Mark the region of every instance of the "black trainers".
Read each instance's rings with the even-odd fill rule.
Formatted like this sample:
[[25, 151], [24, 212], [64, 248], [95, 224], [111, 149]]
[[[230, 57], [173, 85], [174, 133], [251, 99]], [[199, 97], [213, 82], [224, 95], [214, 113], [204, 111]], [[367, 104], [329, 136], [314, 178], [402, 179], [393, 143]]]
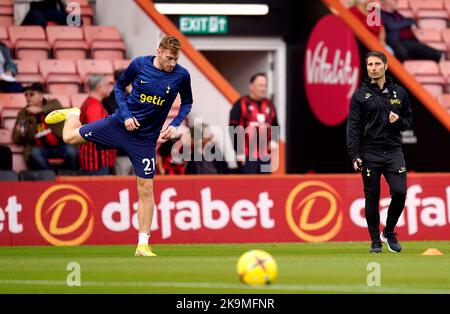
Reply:
[[381, 253], [382, 251], [382, 243], [380, 242], [372, 242], [370, 249], [370, 253]]
[[394, 252], [401, 252], [402, 248], [400, 244], [397, 239], [397, 233], [391, 232], [385, 232], [383, 231], [380, 235], [380, 237], [381, 241], [387, 244], [389, 251]]

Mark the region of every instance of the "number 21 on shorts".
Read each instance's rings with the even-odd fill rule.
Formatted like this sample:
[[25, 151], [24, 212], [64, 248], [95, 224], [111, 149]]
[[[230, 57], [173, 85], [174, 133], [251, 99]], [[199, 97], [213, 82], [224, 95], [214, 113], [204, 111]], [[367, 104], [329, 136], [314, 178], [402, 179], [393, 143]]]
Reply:
[[146, 158], [145, 157], [142, 161], [143, 165], [144, 163], [145, 165], [144, 171], [145, 175], [151, 174], [155, 169], [155, 158], [150, 158], [152, 159]]

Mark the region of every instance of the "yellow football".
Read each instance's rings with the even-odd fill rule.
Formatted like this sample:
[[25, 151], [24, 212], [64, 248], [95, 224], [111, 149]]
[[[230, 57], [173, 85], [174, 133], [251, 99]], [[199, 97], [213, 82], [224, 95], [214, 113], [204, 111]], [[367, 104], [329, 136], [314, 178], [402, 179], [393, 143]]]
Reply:
[[241, 282], [251, 285], [265, 285], [273, 283], [276, 279], [278, 270], [276, 262], [272, 256], [268, 253], [262, 250], [252, 250], [243, 254], [239, 259], [237, 263], [237, 271]]

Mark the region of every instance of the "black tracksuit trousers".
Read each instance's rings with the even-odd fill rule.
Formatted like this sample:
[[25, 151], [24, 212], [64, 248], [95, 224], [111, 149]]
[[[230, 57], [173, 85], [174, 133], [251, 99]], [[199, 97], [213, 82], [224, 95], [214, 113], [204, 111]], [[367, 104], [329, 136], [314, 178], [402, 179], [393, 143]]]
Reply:
[[379, 209], [380, 191], [380, 185], [381, 175], [383, 174], [389, 186], [391, 198], [391, 202], [389, 206], [385, 230], [387, 232], [393, 232], [400, 216], [404, 208], [407, 188], [406, 183], [407, 176], [405, 163], [401, 147], [389, 150], [378, 150], [364, 153], [362, 157], [363, 162], [362, 173], [365, 197], [365, 213], [369, 231], [372, 242], [380, 241], [380, 233], [379, 229], [380, 219]]

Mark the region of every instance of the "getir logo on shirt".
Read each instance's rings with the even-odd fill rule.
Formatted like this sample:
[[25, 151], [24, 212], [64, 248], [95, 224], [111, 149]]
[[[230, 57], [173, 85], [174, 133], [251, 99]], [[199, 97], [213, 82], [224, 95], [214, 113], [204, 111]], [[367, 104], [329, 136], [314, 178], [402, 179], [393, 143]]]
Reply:
[[140, 102], [143, 103], [150, 103], [154, 104], [158, 106], [162, 106], [165, 101], [165, 99], [161, 99], [161, 96], [156, 95], [150, 96], [145, 95], [147, 94], [141, 94], [140, 97]]

